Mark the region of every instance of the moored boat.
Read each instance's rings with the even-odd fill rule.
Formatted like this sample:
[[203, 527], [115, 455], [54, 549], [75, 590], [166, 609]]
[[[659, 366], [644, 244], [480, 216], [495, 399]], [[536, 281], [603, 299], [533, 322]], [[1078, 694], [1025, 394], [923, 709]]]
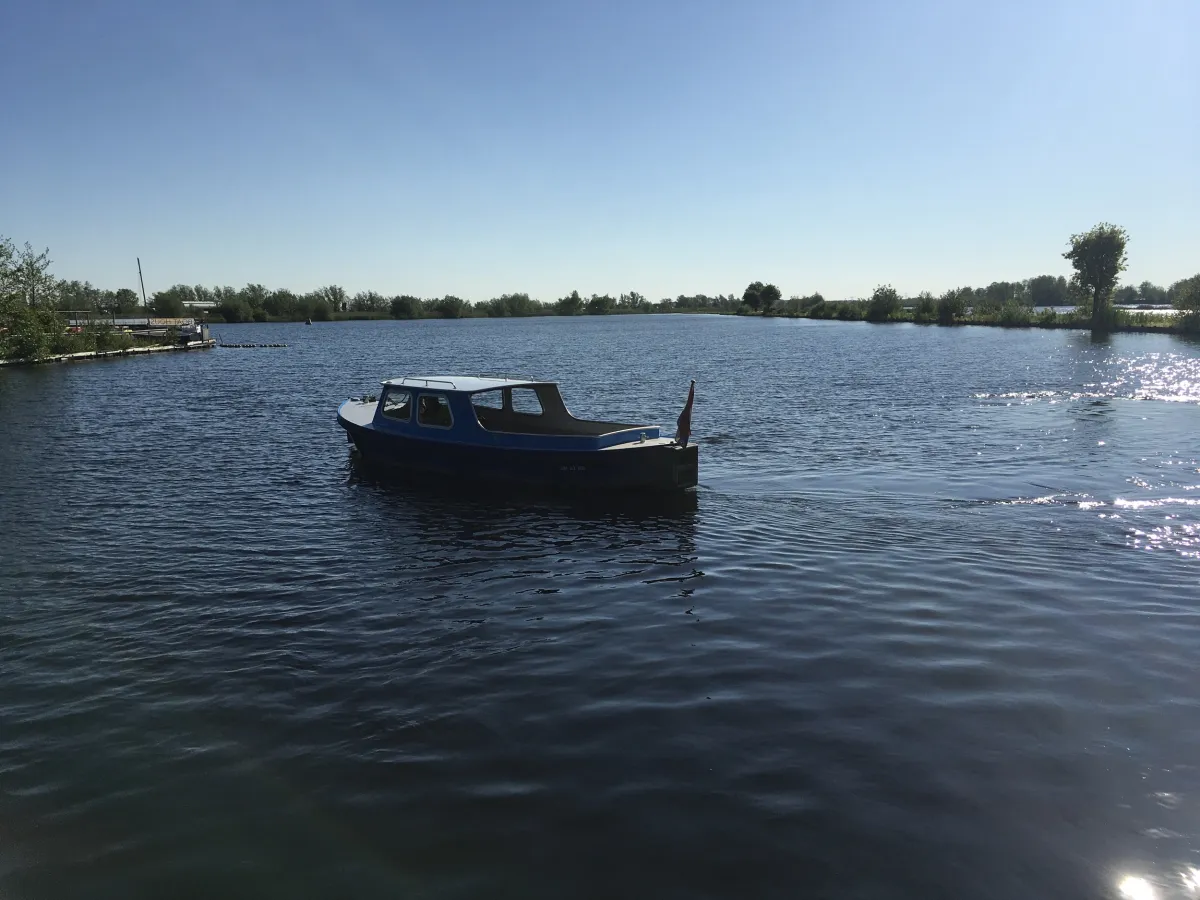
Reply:
[[569, 412], [555, 382], [505, 377], [462, 376], [408, 377], [383, 380], [380, 397], [343, 402], [336, 418], [365, 461], [405, 471], [431, 473], [453, 478], [583, 490], [679, 491], [696, 486], [698, 478], [698, 447], [690, 442], [691, 392], [675, 439], [663, 438], [660, 426], [579, 419]]

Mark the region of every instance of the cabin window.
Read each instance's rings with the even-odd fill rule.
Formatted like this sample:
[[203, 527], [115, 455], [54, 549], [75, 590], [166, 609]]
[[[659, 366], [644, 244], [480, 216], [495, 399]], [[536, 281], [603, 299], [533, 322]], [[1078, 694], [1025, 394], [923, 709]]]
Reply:
[[487, 409], [502, 410], [503, 406], [503, 398], [502, 391], [498, 390], [491, 390], [472, 395], [472, 403], [474, 407]]
[[418, 423], [424, 426], [450, 428], [453, 421], [447, 397], [441, 394], [421, 394], [418, 403]]
[[382, 416], [399, 421], [409, 421], [411, 416], [411, 394], [408, 390], [396, 389], [389, 389], [385, 395], [383, 402]]
[[539, 416], [543, 414], [543, 408], [535, 390], [531, 388], [513, 388], [511, 392], [512, 398], [512, 408], [514, 412], [522, 414]]

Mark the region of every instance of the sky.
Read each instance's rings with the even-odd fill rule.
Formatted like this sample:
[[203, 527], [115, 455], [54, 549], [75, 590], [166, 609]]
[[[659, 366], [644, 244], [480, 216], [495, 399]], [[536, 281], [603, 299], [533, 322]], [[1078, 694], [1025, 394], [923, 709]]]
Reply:
[[1020, 0], [987, 4], [962, 0], [719, 0], [539, 0], [404, 2], [43, 0], [7, 6], [0, 35], [0, 76], [8, 89], [0, 118], [0, 235], [50, 249], [56, 276], [136, 289], [139, 257], [149, 293], [177, 283], [311, 289], [321, 286], [479, 300], [517, 291], [548, 301], [569, 293], [740, 294], [752, 280], [777, 284], [785, 297], [819, 291], [829, 299], [865, 295], [884, 282], [907, 294], [1071, 271], [1062, 255], [1070, 235], [1107, 220], [1129, 231], [1127, 283], [1168, 283], [1200, 272], [1200, 5], [1199, 0]]

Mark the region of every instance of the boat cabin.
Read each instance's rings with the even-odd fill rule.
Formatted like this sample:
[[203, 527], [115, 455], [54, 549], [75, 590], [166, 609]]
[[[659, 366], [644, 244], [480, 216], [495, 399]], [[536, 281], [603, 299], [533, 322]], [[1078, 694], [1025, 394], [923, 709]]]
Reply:
[[401, 435], [424, 439], [546, 449], [579, 447], [581, 440], [597, 449], [628, 443], [660, 440], [660, 426], [595, 421], [575, 418], [566, 407], [556, 383], [504, 377], [405, 377], [386, 380], [371, 423], [375, 428]]

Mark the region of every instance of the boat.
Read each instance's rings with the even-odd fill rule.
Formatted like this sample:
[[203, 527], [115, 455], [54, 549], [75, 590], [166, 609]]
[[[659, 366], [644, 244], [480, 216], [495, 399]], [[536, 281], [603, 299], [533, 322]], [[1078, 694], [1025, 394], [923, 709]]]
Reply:
[[403, 472], [439, 475], [451, 479], [590, 491], [681, 491], [696, 486], [698, 479], [698, 447], [689, 441], [694, 380], [674, 439], [663, 437], [659, 426], [578, 419], [567, 409], [556, 382], [505, 376], [405, 376], [382, 381], [380, 395], [347, 400], [338, 407], [337, 420], [364, 461]]

